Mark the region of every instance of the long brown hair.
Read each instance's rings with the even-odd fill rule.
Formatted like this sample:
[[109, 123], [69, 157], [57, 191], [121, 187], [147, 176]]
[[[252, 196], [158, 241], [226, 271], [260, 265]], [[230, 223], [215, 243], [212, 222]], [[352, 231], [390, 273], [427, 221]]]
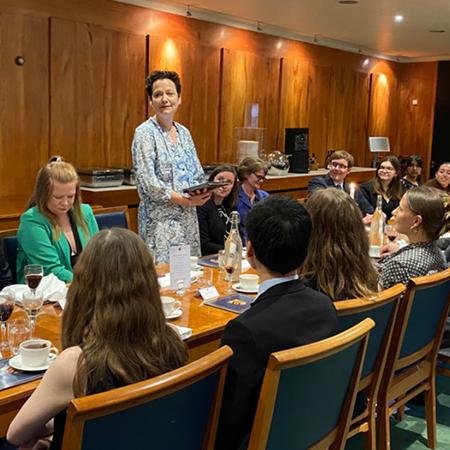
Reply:
[[232, 189], [230, 193], [223, 201], [223, 205], [228, 212], [234, 209], [238, 196], [239, 188], [238, 177], [236, 167], [230, 164], [221, 164], [214, 169], [209, 176], [208, 180], [213, 181], [216, 175], [222, 172], [229, 172], [233, 174], [235, 178], [234, 184]]
[[378, 276], [369, 256], [369, 240], [362, 219], [361, 211], [352, 198], [344, 191], [333, 188], [316, 190], [308, 199], [306, 206], [312, 221], [312, 232], [309, 243], [306, 259], [301, 269], [302, 276], [315, 278], [317, 282], [317, 288], [325, 293], [333, 299], [351, 298], [371, 295], [377, 290]]
[[420, 227], [428, 238], [433, 241], [450, 229], [450, 197], [445, 192], [435, 188], [427, 186], [422, 186], [408, 191], [405, 194], [409, 208], [413, 214], [422, 216], [422, 221]]
[[112, 376], [122, 385], [134, 383], [171, 370], [187, 362], [187, 350], [175, 331], [165, 321], [160, 298], [159, 287], [152, 257], [144, 242], [134, 233], [125, 229], [114, 228], [97, 233], [84, 250], [74, 268], [74, 278], [67, 295], [67, 305], [64, 311], [62, 323], [62, 347], [81, 346], [82, 350], [74, 380], [74, 392], [77, 397], [85, 393], [88, 379], [90, 386], [100, 386]]
[[81, 211], [81, 198], [79, 182], [79, 178], [75, 168], [69, 163], [64, 161], [62, 157], [57, 156], [51, 158], [47, 164], [40, 169], [36, 178], [34, 190], [32, 195], [27, 204], [27, 209], [36, 206], [40, 213], [48, 219], [52, 228], [54, 238], [58, 240], [61, 234], [61, 229], [54, 214], [48, 209], [47, 204], [53, 192], [53, 185], [55, 181], [63, 184], [76, 182], [76, 192], [73, 206], [70, 213], [76, 225], [80, 226], [86, 238], [89, 238], [89, 232]]
[[[376, 171], [376, 175], [373, 179], [374, 190], [377, 194], [382, 195], [387, 195], [389, 199], [395, 199], [400, 200], [402, 195], [401, 174], [401, 166], [399, 161], [397, 157], [393, 156], [388, 156], [381, 159], [377, 164]], [[387, 161], [390, 162], [394, 168], [396, 172], [395, 176], [391, 181], [386, 191], [384, 189], [378, 174], [380, 168], [382, 163]]]

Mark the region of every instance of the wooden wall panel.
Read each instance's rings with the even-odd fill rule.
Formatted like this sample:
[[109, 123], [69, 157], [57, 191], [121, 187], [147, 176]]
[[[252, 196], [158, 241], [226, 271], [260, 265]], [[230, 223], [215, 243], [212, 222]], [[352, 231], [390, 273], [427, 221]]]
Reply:
[[350, 152], [355, 158], [356, 165], [363, 165], [369, 152], [367, 137], [368, 107], [368, 101], [369, 79], [368, 74], [350, 70], [344, 67], [333, 67], [331, 79], [331, 85], [329, 101], [329, 109], [330, 113], [327, 137], [327, 147], [330, 149], [341, 149]]
[[281, 81], [280, 108], [280, 122], [278, 136], [278, 149], [284, 152], [285, 128], [309, 128], [309, 149], [311, 156], [313, 152], [320, 163], [325, 161], [327, 145], [327, 133], [329, 113], [328, 108], [330, 85], [330, 68], [325, 66], [318, 66], [308, 62], [284, 58], [282, 59]]
[[[186, 126], [191, 132], [200, 160], [204, 163], [218, 161], [218, 123], [220, 76], [220, 50], [216, 48], [198, 45], [194, 45], [187, 41], [169, 39], [164, 37], [150, 36], [149, 57], [149, 72], [156, 70], [174, 70], [178, 72], [181, 78], [182, 90], [182, 102], [175, 118], [179, 122]], [[151, 107], [148, 114], [153, 115]]]
[[277, 148], [277, 139], [279, 112], [279, 85], [280, 59], [265, 57], [255, 54], [227, 49], [222, 49], [222, 76], [220, 114], [219, 143], [221, 161], [235, 162], [236, 156], [234, 137], [234, 127], [244, 127], [246, 109], [247, 103], [259, 103], [259, 127], [266, 128], [265, 135], [265, 151], [269, 153]]
[[[371, 81], [369, 113], [369, 136], [388, 136], [390, 141], [391, 151], [394, 155], [399, 155], [399, 148], [396, 144], [396, 136], [398, 115], [397, 102], [398, 90], [398, 85], [396, 77], [390, 74], [373, 73], [371, 76]], [[370, 164], [370, 155], [366, 156], [366, 164]]]
[[[48, 19], [10, 14], [0, 14], [0, 150], [0, 204], [5, 198], [30, 196], [38, 169], [47, 160], [48, 152]], [[26, 62], [21, 66], [15, 64], [16, 56], [23, 56]]]
[[62, 155], [77, 166], [114, 166], [131, 165], [130, 149], [135, 127], [145, 119], [145, 96], [144, 81], [145, 77], [146, 37], [102, 28], [97, 26], [56, 19], [51, 19], [51, 152]]

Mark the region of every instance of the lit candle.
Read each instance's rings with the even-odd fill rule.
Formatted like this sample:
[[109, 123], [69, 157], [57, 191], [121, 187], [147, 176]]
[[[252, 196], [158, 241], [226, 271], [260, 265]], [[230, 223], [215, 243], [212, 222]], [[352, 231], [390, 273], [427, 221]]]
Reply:
[[352, 199], [355, 199], [355, 195], [356, 185], [354, 183], [350, 183], [350, 195]]

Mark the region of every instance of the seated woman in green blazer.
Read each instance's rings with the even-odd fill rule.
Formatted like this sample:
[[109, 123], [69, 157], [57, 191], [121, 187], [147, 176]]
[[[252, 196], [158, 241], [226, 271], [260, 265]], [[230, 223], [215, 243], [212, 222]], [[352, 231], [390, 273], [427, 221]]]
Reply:
[[45, 275], [52, 273], [66, 283], [72, 281], [72, 269], [79, 255], [88, 242], [99, 229], [90, 205], [81, 204], [81, 200], [78, 175], [74, 167], [59, 157], [55, 157], [45, 166], [41, 168], [37, 176], [34, 192], [29, 202], [27, 211], [21, 216], [18, 232], [17, 278], [19, 283], [24, 283], [23, 269], [26, 264], [39, 264], [43, 266]]

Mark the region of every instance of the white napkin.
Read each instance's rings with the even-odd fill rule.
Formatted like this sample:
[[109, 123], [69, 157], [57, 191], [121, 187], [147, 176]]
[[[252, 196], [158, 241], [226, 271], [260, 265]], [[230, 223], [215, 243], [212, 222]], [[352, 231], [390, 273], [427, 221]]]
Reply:
[[169, 327], [170, 326], [176, 330], [180, 336], [182, 340], [185, 340], [192, 336], [192, 329], [187, 327], [184, 327], [176, 325], [169, 323]]
[[[170, 287], [170, 273], [166, 273], [164, 276], [158, 277], [158, 281], [161, 289], [164, 289]], [[193, 283], [199, 279], [202, 275], [203, 277], [203, 270], [191, 270], [190, 275], [191, 273], [191, 283]]]
[[[67, 292], [67, 287], [65, 283], [57, 278], [54, 274], [50, 274], [47, 276], [43, 277], [36, 292], [42, 293], [45, 302], [57, 302], [65, 299]], [[24, 292], [29, 290], [29, 286], [22, 284], [6, 286], [0, 293], [0, 296], [11, 296], [15, 298], [16, 303], [21, 304], [22, 300], [22, 296]]]

